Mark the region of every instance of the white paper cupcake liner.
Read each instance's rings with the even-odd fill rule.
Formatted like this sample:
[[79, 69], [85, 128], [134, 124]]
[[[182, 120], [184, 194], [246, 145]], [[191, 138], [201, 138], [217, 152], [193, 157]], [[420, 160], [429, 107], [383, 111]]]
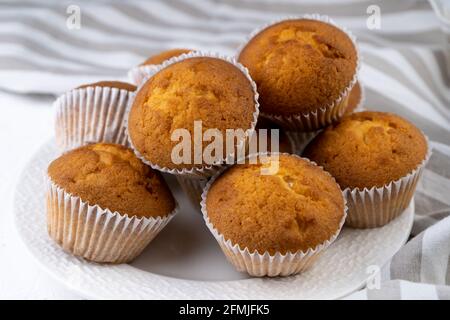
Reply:
[[290, 16], [270, 22], [256, 29], [248, 36], [246, 40], [239, 48], [236, 55], [237, 58], [245, 46], [253, 37], [268, 27], [286, 20], [301, 19], [305, 19], [316, 20], [333, 25], [343, 31], [352, 41], [356, 51], [356, 66], [353, 78], [337, 99], [329, 105], [319, 107], [318, 109], [311, 112], [288, 115], [271, 114], [261, 111], [264, 116], [277, 123], [285, 129], [291, 131], [301, 131], [308, 132], [317, 130], [325, 127], [341, 118], [345, 112], [348, 100], [348, 95], [357, 80], [357, 76], [360, 68], [361, 61], [361, 56], [357, 45], [356, 38], [351, 31], [344, 27], [337, 24], [329, 17], [325, 15], [313, 14], [306, 14], [299, 16]]
[[[302, 272], [309, 268], [325, 249], [329, 247], [337, 238], [344, 224], [347, 214], [347, 206], [343, 195], [344, 205], [344, 214], [340, 222], [338, 230], [327, 240], [313, 248], [311, 248], [306, 251], [288, 252], [284, 254], [278, 252], [272, 255], [268, 252], [260, 253], [255, 249], [252, 253], [247, 247], [243, 248], [238, 244], [226, 239], [214, 226], [209, 219], [207, 212], [206, 203], [207, 195], [215, 180], [224, 172], [229, 168], [223, 168], [209, 180], [205, 187], [201, 197], [201, 211], [206, 224], [208, 228], [215, 238], [230, 263], [234, 265], [237, 270], [241, 272], [247, 272], [249, 275], [257, 277], [269, 276], [269, 277], [294, 275]], [[307, 161], [317, 166], [317, 164], [305, 158], [296, 155], [292, 155]], [[262, 153], [268, 154], [291, 155], [287, 153]], [[323, 171], [331, 177], [330, 173]], [[254, 154], [249, 157], [258, 156]]]
[[[255, 130], [256, 124], [259, 114], [259, 109], [258, 94], [255, 83], [250, 76], [248, 70], [243, 65], [239, 63], [233, 58], [216, 53], [196, 51], [194, 52], [184, 53], [179, 56], [168, 59], [151, 71], [146, 77], [136, 91], [136, 93], [141, 90], [146, 81], [160, 71], [175, 63], [188, 59], [198, 57], [209, 57], [223, 60], [237, 67], [247, 78], [250, 82], [254, 93], [255, 110], [253, 114], [253, 119], [250, 125], [250, 129], [246, 131], [245, 138], [236, 148], [236, 150], [245, 150], [247, 142]], [[160, 166], [151, 162], [142, 155], [134, 146], [130, 137], [128, 137], [129, 143], [138, 158], [140, 159], [146, 164], [159, 171], [176, 175], [190, 176], [196, 179], [201, 178], [207, 178], [215, 174], [222, 167], [227, 163], [234, 163], [235, 153], [228, 154], [222, 159], [211, 165], [204, 165], [187, 169], [173, 169]], [[125, 120], [128, 121], [128, 115]]]
[[77, 197], [68, 193], [51, 181], [48, 174], [45, 179], [47, 192], [47, 224], [49, 236], [67, 252], [93, 262], [118, 264], [130, 262], [139, 255], [152, 240], [167, 224], [179, 210], [178, 203], [172, 212], [163, 217], [132, 217], [101, 208], [97, 205], [91, 205]]
[[56, 115], [55, 123], [56, 135], [56, 140], [58, 148], [62, 153], [89, 143], [102, 142], [106, 142], [119, 144], [127, 146], [128, 142], [125, 127], [125, 118], [127, 114], [127, 109], [135, 93], [122, 89], [96, 86], [94, 87], [79, 88], [70, 91], [62, 95], [54, 102], [54, 106]]
[[[292, 144], [294, 153], [298, 155], [301, 155], [306, 146], [314, 139], [314, 137], [318, 135], [322, 130], [313, 131], [308, 132], [296, 131], [284, 131]], [[361, 82], [359, 82], [361, 90], [360, 99], [357, 105], [352, 113], [364, 111], [365, 99], [365, 89]]]
[[401, 178], [391, 182], [385, 186], [360, 189], [358, 188], [347, 188], [343, 191], [347, 201], [348, 211], [346, 225], [355, 228], [374, 228], [383, 226], [400, 215], [408, 206], [413, 197], [417, 183], [421, 176], [424, 168], [431, 155], [431, 149], [429, 148], [425, 159], [420, 163], [418, 167], [405, 176]]
[[196, 208], [200, 208], [201, 195], [206, 184], [209, 180], [206, 178], [198, 178], [190, 176], [182, 175], [176, 175], [177, 180], [184, 192], [188, 197], [190, 201]]
[[145, 81], [144, 81], [148, 76], [148, 75], [152, 73], [154, 69], [156, 69], [158, 65], [153, 64], [151, 65], [141, 65], [133, 67], [128, 73], [128, 76], [132, 82], [134, 84], [138, 86], [142, 85]]
[[270, 119], [288, 131], [294, 131], [313, 132], [326, 127], [327, 126], [340, 119], [344, 114], [347, 107], [348, 97], [348, 92], [346, 91], [343, 95], [331, 105], [323, 107], [311, 112], [292, 115], [279, 115], [264, 113], [264, 116]]
[[294, 153], [298, 155], [301, 155], [304, 149], [308, 144], [316, 135], [320, 133], [321, 129], [316, 131], [309, 132], [293, 131], [285, 131], [285, 132], [287, 136], [290, 140], [293, 147]]

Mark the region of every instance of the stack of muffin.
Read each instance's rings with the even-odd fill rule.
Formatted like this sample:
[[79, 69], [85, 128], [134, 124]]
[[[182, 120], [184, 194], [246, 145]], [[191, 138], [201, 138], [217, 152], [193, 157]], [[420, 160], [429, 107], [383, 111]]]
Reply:
[[[180, 209], [159, 172], [175, 175], [189, 198], [200, 207], [206, 224], [230, 262], [239, 270], [254, 276], [287, 276], [304, 271], [337, 238], [344, 224], [358, 228], [381, 227], [400, 215], [410, 202], [418, 179], [429, 156], [428, 142], [422, 132], [407, 121], [393, 114], [370, 111], [358, 112], [363, 103], [363, 88], [357, 80], [359, 56], [354, 36], [324, 16], [306, 16], [274, 22], [253, 32], [234, 58], [184, 49], [171, 50], [152, 57], [128, 73], [137, 86], [116, 82], [103, 82], [78, 87], [57, 99], [56, 139], [62, 155], [51, 163], [47, 172], [48, 231], [51, 237], [68, 252], [95, 262], [124, 263], [134, 259]], [[280, 152], [250, 153], [248, 147], [256, 128], [280, 129]], [[204, 155], [213, 137], [198, 140], [198, 134], [205, 138], [211, 129], [225, 137], [227, 129], [240, 129], [246, 133], [233, 139], [231, 147]], [[181, 152], [176, 148], [186, 133], [190, 152]], [[239, 154], [246, 156], [244, 163], [235, 164]]]

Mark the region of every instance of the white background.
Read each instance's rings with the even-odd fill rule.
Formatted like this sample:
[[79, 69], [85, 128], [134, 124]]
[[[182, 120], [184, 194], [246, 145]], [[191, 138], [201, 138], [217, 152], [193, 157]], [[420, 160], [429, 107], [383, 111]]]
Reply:
[[0, 137], [2, 141], [2, 146], [0, 156], [0, 198], [2, 206], [0, 216], [0, 299], [77, 299], [82, 298], [72, 292], [59, 283], [43, 270], [28, 252], [14, 227], [12, 204], [16, 181], [22, 169], [37, 148], [53, 135], [53, 114], [51, 106], [53, 98], [48, 96], [21, 96], [0, 91]]

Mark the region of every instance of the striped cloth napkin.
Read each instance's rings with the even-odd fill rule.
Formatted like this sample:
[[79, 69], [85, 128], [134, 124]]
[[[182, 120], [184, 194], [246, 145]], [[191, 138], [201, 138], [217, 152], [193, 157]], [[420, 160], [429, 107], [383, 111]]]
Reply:
[[[382, 270], [381, 286], [360, 291], [348, 297], [356, 299], [407, 299], [414, 298], [437, 299], [450, 299], [450, 145], [450, 99], [448, 63], [449, 37], [445, 38], [442, 28], [443, 24], [427, 1], [353, 0], [334, 1], [308, 0], [300, 4], [294, 0], [243, 0], [211, 1], [207, 0], [133, 1], [27, 1], [20, 0], [0, 2], [0, 89], [20, 93], [58, 94], [79, 84], [108, 79], [126, 79], [128, 70], [150, 55], [169, 48], [182, 47], [232, 54], [250, 31], [256, 27], [281, 17], [311, 13], [328, 14], [338, 23], [347, 27], [357, 36], [363, 58], [360, 78], [367, 91], [367, 108], [384, 111], [393, 111], [412, 121], [422, 129], [432, 141], [433, 153], [415, 197], [416, 216], [410, 240]], [[431, 2], [437, 10], [444, 4], [436, 0]]]

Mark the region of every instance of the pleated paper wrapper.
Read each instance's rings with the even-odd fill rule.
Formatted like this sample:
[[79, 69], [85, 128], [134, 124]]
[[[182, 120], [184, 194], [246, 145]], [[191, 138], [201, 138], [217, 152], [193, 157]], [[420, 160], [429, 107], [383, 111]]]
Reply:
[[286, 20], [299, 19], [308, 19], [317, 20], [335, 26], [344, 32], [353, 42], [357, 55], [355, 72], [353, 77], [349, 84], [344, 88], [338, 98], [328, 105], [319, 107], [315, 110], [310, 112], [290, 115], [272, 114], [261, 111], [262, 115], [267, 118], [278, 124], [284, 129], [290, 131], [298, 131], [311, 132], [325, 127], [336, 121], [343, 116], [347, 107], [349, 93], [356, 82], [358, 73], [360, 66], [360, 55], [355, 36], [346, 28], [338, 25], [329, 17], [325, 15], [313, 14], [306, 14], [301, 16], [292, 16], [276, 20], [262, 26], [256, 29], [248, 36], [246, 41], [239, 48], [236, 54], [237, 58], [247, 42], [263, 30], [273, 25]]
[[[142, 155], [134, 146], [131, 138], [129, 138], [129, 143], [137, 156], [146, 164], [159, 171], [175, 175], [184, 192], [195, 206], [199, 206], [202, 191], [207, 179], [216, 173], [228, 163], [234, 163], [235, 153], [225, 155], [224, 159], [210, 165], [204, 165], [188, 169], [174, 169], [163, 167], [151, 162]], [[255, 130], [256, 124], [259, 114], [258, 94], [256, 89], [256, 85], [250, 76], [248, 70], [233, 58], [216, 53], [196, 51], [182, 54], [169, 59], [149, 71], [145, 78], [136, 92], [140, 90], [147, 80], [160, 71], [175, 63], [188, 59], [198, 57], [209, 57], [223, 60], [237, 67], [247, 78], [251, 84], [254, 94], [255, 110], [253, 114], [253, 118], [250, 124], [250, 129], [246, 131], [245, 139], [240, 144], [236, 146], [236, 150], [246, 150], [248, 140]]]
[[[284, 131], [291, 142], [295, 154], [301, 155], [306, 146], [311, 142], [314, 137], [322, 131], [320, 128], [319, 130], [307, 132], [297, 131]], [[365, 90], [364, 86], [360, 83], [361, 92], [360, 99], [352, 113], [357, 112], [364, 111], [365, 97]]]
[[80, 88], [72, 90], [62, 95], [55, 101], [54, 106], [56, 114], [55, 124], [56, 136], [56, 140], [59, 151], [63, 153], [72, 149], [91, 143], [103, 142], [120, 144], [128, 147], [128, 140], [125, 125], [125, 119], [129, 105], [133, 99], [134, 93], [123, 89], [96, 86], [92, 87]]
[[50, 237], [67, 252], [93, 262], [118, 264], [130, 262], [135, 259], [169, 222], [179, 210], [178, 203], [172, 212], [162, 217], [132, 217], [101, 208], [97, 205], [91, 205], [68, 193], [51, 181], [48, 174], [45, 179], [47, 191], [47, 226]]
[[[260, 253], [256, 250], [252, 252], [247, 248], [240, 247], [239, 244], [233, 244], [230, 239], [227, 240], [214, 226], [209, 219], [207, 211], [206, 202], [208, 192], [214, 182], [227, 168], [224, 168], [209, 180], [202, 194], [201, 209], [203, 217], [208, 228], [215, 238], [228, 260], [238, 271], [247, 273], [252, 276], [259, 277], [267, 276], [271, 277], [280, 276], [287, 276], [300, 273], [308, 269], [326, 248], [328, 248], [337, 238], [344, 224], [347, 214], [347, 207], [345, 203], [345, 199], [343, 196], [344, 206], [344, 213], [338, 228], [334, 234], [327, 240], [313, 248], [311, 248], [306, 251], [288, 252], [284, 254], [278, 252], [272, 255], [268, 252]], [[305, 158], [301, 158], [313, 164], [315, 163]], [[288, 153], [278, 153], [282, 155]]]
[[141, 65], [133, 67], [128, 73], [128, 76], [132, 82], [133, 83], [138, 86], [142, 85], [145, 81], [147, 79], [148, 75], [153, 73], [153, 72], [157, 67], [159, 65]]
[[[346, 225], [355, 228], [373, 228], [385, 225], [400, 215], [408, 206], [413, 197], [418, 181], [421, 176], [425, 166], [431, 155], [431, 148], [429, 147], [426, 157], [419, 165], [418, 167], [405, 176], [386, 185], [381, 187], [366, 188], [362, 189], [356, 188], [347, 188], [343, 191], [347, 201], [348, 211]], [[429, 145], [428, 138], [426, 143]]]

